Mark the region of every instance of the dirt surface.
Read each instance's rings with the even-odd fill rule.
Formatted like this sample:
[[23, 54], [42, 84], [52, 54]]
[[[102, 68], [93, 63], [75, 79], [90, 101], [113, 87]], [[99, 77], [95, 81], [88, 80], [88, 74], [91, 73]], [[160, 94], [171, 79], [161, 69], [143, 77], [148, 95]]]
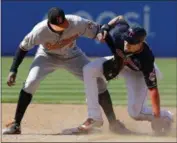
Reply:
[[[61, 132], [61, 130], [67, 128], [74, 127], [82, 123], [86, 119], [87, 115], [87, 110], [86, 105], [68, 105], [46, 104], [31, 104], [28, 109], [24, 117], [22, 124], [22, 135], [2, 135], [2, 141], [5, 142], [94, 142], [92, 141], [99, 142], [129, 142], [133, 141], [135, 142], [139, 141], [144, 142], [168, 142], [166, 141], [176, 142], [176, 108], [169, 108], [175, 115], [175, 121], [173, 125], [173, 129], [169, 136], [163, 137], [157, 137], [153, 136], [150, 125], [148, 122], [139, 121], [135, 121], [129, 117], [127, 112], [126, 107], [118, 107], [120, 106], [115, 107], [115, 111], [119, 119], [124, 122], [127, 127], [140, 133], [144, 133], [146, 135], [127, 136], [119, 135], [111, 133], [108, 128], [108, 123], [104, 115], [104, 125], [101, 131], [87, 135], [58, 135], [52, 135]], [[2, 104], [2, 128], [9, 120], [13, 118], [15, 112], [16, 104]]]

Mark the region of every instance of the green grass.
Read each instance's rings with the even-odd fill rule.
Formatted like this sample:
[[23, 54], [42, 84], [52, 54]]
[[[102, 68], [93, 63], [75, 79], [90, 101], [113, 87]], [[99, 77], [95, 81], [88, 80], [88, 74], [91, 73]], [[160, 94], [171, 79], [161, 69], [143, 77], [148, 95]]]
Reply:
[[[84, 104], [85, 102], [84, 86], [82, 82], [68, 72], [62, 69], [60, 69], [46, 77], [41, 83], [39, 88], [35, 94], [33, 99], [33, 103], [57, 103], [78, 104]], [[159, 81], [159, 85], [161, 97], [161, 104], [164, 106], [176, 106], [176, 94], [177, 96], [176, 87], [176, 71], [177, 73], [176, 59], [157, 59], [156, 62], [158, 66], [163, 74], [163, 80]], [[1, 61], [2, 65], [1, 77], [2, 85], [1, 84], [2, 90], [2, 103], [16, 103], [18, 99], [18, 95], [21, 88], [28, 74], [29, 67], [32, 62], [33, 58], [27, 57], [20, 66], [15, 86], [10, 88], [6, 85], [6, 81], [9, 69], [12, 61], [12, 57], [2, 57]], [[113, 100], [113, 104], [120, 105], [127, 105], [127, 96], [126, 87], [123, 79], [118, 80], [112, 80], [108, 86]]]

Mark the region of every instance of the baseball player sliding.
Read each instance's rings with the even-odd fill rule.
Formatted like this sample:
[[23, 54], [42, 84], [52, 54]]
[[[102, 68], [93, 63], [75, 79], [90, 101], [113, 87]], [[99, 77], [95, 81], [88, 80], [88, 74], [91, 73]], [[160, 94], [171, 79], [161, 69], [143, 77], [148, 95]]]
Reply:
[[[75, 15], [66, 15], [62, 9], [54, 7], [49, 10], [48, 15], [48, 19], [42, 21], [35, 26], [30, 33], [28, 33], [20, 44], [15, 55], [10, 71], [8, 78], [7, 83], [10, 87], [14, 85], [17, 74], [18, 68], [28, 51], [34, 47], [35, 45], [39, 45], [39, 47], [29, 71], [29, 73], [24, 85], [19, 94], [19, 98], [16, 110], [15, 116], [12, 122], [8, 123], [1, 133], [5, 134], [21, 134], [21, 122], [27, 108], [31, 101], [33, 96], [39, 85], [41, 80], [42, 80], [49, 74], [53, 72], [58, 69], [63, 68], [67, 70], [80, 79], [83, 80], [83, 67], [89, 63], [89, 59], [85, 56], [81, 50], [76, 44], [76, 39], [82, 36], [93, 39], [95, 39], [97, 34], [100, 29], [100, 25], [88, 20]], [[107, 92], [105, 80], [98, 78], [97, 83], [100, 96], [103, 95]], [[92, 124], [99, 126], [102, 126], [102, 121], [96, 121], [92, 120]]]
[[[160, 107], [160, 97], [157, 82], [156, 76], [160, 77], [160, 71], [154, 63], [155, 59], [153, 54], [149, 46], [145, 41], [146, 33], [145, 29], [138, 26], [134, 26], [130, 27], [128, 23], [124, 19], [122, 16], [118, 16], [110, 21], [108, 24], [103, 25], [99, 34], [97, 35], [99, 40], [102, 42], [106, 42], [113, 54], [113, 56], [100, 58], [94, 61], [87, 64], [83, 69], [84, 73], [84, 77], [85, 91], [87, 97], [88, 113], [88, 119], [97, 120], [103, 121], [101, 110], [99, 104], [99, 98], [104, 98], [103, 106], [107, 109], [105, 114], [106, 114], [110, 123], [114, 124], [116, 120], [114, 112], [112, 109], [112, 105], [109, 93], [108, 92], [102, 97], [98, 96], [98, 91], [97, 78], [101, 78], [107, 81], [109, 81], [117, 76], [125, 78], [128, 94], [128, 112], [130, 116], [134, 119], [138, 121], [150, 121], [153, 130], [157, 133], [166, 133], [169, 131], [171, 123], [173, 122], [173, 117], [171, 111], [162, 110]], [[88, 122], [77, 127], [80, 129], [87, 129], [87, 131], [91, 130], [94, 126]], [[151, 108], [146, 105], [147, 98], [148, 92], [151, 98], [152, 108]], [[109, 126], [112, 131], [120, 133], [120, 130], [115, 126]], [[69, 129], [64, 132], [73, 132], [77, 129]]]

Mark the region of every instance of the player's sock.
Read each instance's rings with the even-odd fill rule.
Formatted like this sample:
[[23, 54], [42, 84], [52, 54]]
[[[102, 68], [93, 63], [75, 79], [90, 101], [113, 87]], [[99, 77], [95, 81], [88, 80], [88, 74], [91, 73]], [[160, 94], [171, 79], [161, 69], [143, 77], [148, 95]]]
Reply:
[[116, 117], [113, 109], [111, 98], [109, 93], [107, 89], [104, 93], [99, 94], [99, 103], [101, 106], [107, 118], [109, 123], [112, 123], [116, 121]]
[[22, 89], [20, 93], [18, 102], [15, 115], [15, 119], [16, 123], [20, 125], [21, 121], [28, 106], [31, 101], [32, 97], [32, 94], [27, 93]]

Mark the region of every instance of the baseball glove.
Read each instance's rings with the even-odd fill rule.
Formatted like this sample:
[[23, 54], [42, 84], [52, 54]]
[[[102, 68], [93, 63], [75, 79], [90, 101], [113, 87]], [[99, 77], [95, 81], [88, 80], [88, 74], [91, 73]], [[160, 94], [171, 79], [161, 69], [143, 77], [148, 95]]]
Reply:
[[154, 118], [152, 122], [151, 123], [151, 127], [152, 129], [155, 133], [155, 135], [165, 135], [169, 132], [171, 128], [172, 122], [169, 118], [168, 120], [168, 117], [162, 117], [160, 118]]
[[107, 81], [108, 81], [116, 77], [119, 73], [123, 66], [123, 60], [121, 58], [117, 57], [115, 58], [114, 56], [112, 59], [108, 60], [103, 63], [103, 73]]

